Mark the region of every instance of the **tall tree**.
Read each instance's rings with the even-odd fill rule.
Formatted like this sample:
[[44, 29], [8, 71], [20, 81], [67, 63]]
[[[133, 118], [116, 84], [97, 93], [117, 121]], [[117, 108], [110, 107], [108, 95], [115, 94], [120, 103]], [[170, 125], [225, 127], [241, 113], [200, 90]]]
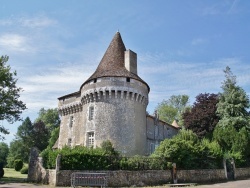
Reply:
[[189, 97], [186, 95], [172, 95], [168, 100], [164, 100], [160, 103], [158, 105], [156, 108], [157, 113], [158, 111], [159, 117], [160, 119], [167, 122], [171, 124], [175, 119], [179, 120], [181, 119], [181, 115], [185, 110], [188, 106]]
[[3, 142], [1, 142], [0, 145], [0, 167], [1, 165], [4, 166], [7, 164], [7, 157], [9, 152], [9, 148], [7, 144]]
[[220, 119], [213, 134], [213, 138], [220, 144], [224, 151], [228, 156], [233, 157], [240, 160], [247, 156], [249, 157], [250, 153], [248, 148], [250, 141], [249, 135], [250, 131], [250, 119], [249, 112], [246, 110], [250, 107], [249, 98], [246, 93], [241, 87], [237, 85], [236, 78], [231, 71], [231, 70], [228, 66], [224, 71], [226, 78], [222, 84], [222, 88], [223, 92], [219, 96], [219, 101], [217, 105], [217, 112], [220, 118]]
[[44, 108], [41, 108], [38, 114], [39, 115], [37, 119], [34, 121], [37, 122], [40, 120], [43, 121], [47, 128], [51, 131], [56, 128], [59, 127], [60, 123], [60, 119], [59, 114], [57, 108], [51, 109], [53, 108], [45, 110]]
[[44, 123], [48, 129], [50, 134], [49, 145], [50, 148], [53, 147], [53, 146], [57, 140], [59, 136], [59, 132], [60, 120], [61, 122], [57, 108], [53, 109], [49, 109], [45, 110], [44, 108], [41, 108], [38, 114], [39, 114], [38, 118], [34, 121], [36, 122], [40, 121], [44, 122]]
[[219, 120], [219, 118], [216, 113], [217, 108], [216, 106], [218, 102], [218, 95], [216, 94], [212, 94], [206, 93], [204, 94], [200, 94], [197, 96], [193, 106], [190, 111], [188, 111], [183, 114], [184, 124], [185, 128], [192, 130], [199, 138], [202, 138], [206, 136], [210, 139], [211, 139], [212, 135], [212, 133], [215, 127]]
[[[21, 115], [22, 111], [26, 109], [26, 105], [20, 100], [19, 99], [21, 91], [22, 93], [22, 88], [18, 87], [17, 88], [16, 82], [17, 84], [16, 74], [17, 76], [16, 71], [12, 72], [10, 66], [6, 64], [8, 60], [8, 56], [1, 56], [0, 59], [0, 120], [6, 120], [10, 123], [12, 123], [21, 119], [20, 115]], [[7, 129], [1, 125], [0, 126], [0, 133], [4, 134], [8, 134], [9, 133]], [[4, 139], [4, 137], [0, 135], [0, 139]]]
[[246, 93], [242, 88], [238, 86], [236, 80], [236, 75], [235, 77], [228, 66], [224, 71], [226, 79], [225, 80], [222, 84], [222, 87], [223, 91], [219, 96], [219, 102], [217, 105], [217, 112], [220, 117], [220, 122], [219, 120], [218, 126], [220, 126], [224, 127], [230, 124], [234, 126], [238, 132], [241, 128], [246, 127], [249, 131], [250, 129], [250, 119], [249, 112], [246, 110], [250, 108], [249, 98]]
[[49, 131], [43, 122], [44, 121], [39, 120], [39, 121], [34, 123], [33, 126], [32, 134], [33, 142], [33, 146], [37, 147], [40, 151], [44, 150], [47, 147], [49, 143], [50, 134]]

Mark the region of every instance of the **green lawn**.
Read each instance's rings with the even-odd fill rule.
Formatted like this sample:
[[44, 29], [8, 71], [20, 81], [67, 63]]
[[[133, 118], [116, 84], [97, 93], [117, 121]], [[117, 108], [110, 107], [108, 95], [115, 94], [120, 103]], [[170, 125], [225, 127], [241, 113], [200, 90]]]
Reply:
[[0, 179], [1, 182], [26, 182], [27, 176], [27, 174], [21, 174], [20, 172], [13, 170], [15, 169], [9, 168], [4, 168], [4, 174], [3, 178]]

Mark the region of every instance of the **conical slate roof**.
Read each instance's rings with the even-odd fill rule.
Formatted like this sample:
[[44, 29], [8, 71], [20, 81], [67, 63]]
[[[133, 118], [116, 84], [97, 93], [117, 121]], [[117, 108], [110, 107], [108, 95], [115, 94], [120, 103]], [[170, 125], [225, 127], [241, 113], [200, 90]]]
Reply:
[[107, 77], [127, 77], [135, 79], [140, 81], [146, 84], [149, 90], [149, 87], [146, 82], [141, 79], [138, 75], [132, 73], [125, 68], [124, 59], [124, 53], [126, 50], [125, 46], [122, 40], [121, 36], [119, 32], [117, 32], [113, 38], [101, 61], [98, 66], [96, 70], [89, 79], [88, 79], [84, 82], [82, 86], [86, 83], [96, 78]]

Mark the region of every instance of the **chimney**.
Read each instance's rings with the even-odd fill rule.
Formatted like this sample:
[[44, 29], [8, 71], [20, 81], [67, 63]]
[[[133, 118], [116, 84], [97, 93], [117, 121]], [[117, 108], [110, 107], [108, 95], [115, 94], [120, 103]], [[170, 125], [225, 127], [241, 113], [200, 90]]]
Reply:
[[136, 75], [137, 75], [137, 54], [134, 52], [130, 50], [126, 50], [125, 53], [125, 68], [132, 73]]

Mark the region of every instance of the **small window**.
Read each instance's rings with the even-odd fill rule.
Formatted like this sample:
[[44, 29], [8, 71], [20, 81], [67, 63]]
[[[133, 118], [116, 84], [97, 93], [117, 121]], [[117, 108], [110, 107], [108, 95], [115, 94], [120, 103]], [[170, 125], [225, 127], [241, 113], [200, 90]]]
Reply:
[[95, 84], [97, 82], [97, 78], [95, 78], [94, 81]]
[[94, 114], [94, 107], [92, 106], [90, 107], [89, 108], [89, 119], [90, 121], [93, 120]]
[[127, 82], [130, 82], [130, 78], [128, 76], [126, 79]]
[[87, 140], [88, 144], [87, 142], [88, 147], [94, 147], [94, 132], [89, 132], [88, 135], [88, 142]]
[[68, 146], [71, 146], [72, 140], [70, 137], [68, 140]]
[[70, 116], [69, 128], [70, 127], [74, 126], [73, 125], [73, 116]]

